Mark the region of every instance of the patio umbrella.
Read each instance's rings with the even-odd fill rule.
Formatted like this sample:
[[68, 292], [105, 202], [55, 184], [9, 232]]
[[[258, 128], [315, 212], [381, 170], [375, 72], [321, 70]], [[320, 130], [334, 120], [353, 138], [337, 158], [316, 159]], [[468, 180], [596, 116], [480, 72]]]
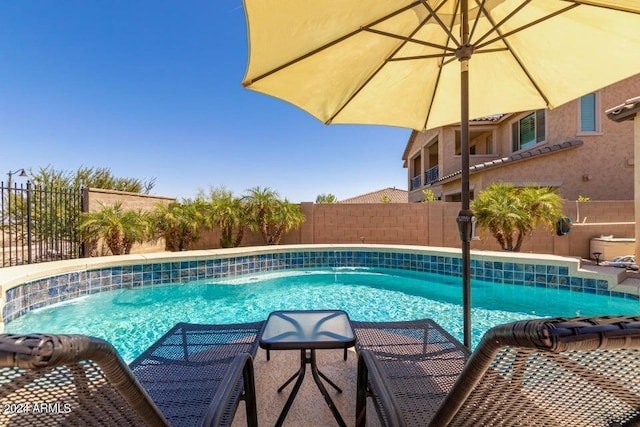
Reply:
[[469, 230], [472, 216], [469, 207], [469, 119], [498, 114], [555, 107], [640, 72], [640, 2], [622, 0], [412, 0], [244, 0], [248, 30], [249, 58], [243, 85], [247, 88], [283, 99], [305, 110], [325, 123], [379, 124], [423, 130], [458, 123], [461, 127], [461, 210], [456, 221], [461, 231], [463, 271], [464, 340], [468, 347], [471, 342], [470, 300], [470, 253]]

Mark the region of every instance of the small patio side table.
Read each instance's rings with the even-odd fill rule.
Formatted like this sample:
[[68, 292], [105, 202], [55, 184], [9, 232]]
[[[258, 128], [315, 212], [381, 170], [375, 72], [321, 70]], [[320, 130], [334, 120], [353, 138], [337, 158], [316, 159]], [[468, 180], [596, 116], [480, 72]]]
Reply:
[[317, 368], [315, 350], [320, 349], [334, 349], [354, 347], [356, 339], [347, 313], [340, 310], [300, 310], [296, 311], [276, 311], [271, 313], [268, 318], [259, 341], [260, 347], [267, 350], [300, 350], [300, 369], [277, 390], [280, 392], [297, 377], [297, 381], [276, 423], [276, 427], [280, 427], [283, 423], [303, 381], [306, 370], [306, 364], [310, 364], [313, 378], [338, 424], [343, 427], [347, 425], [344, 421], [319, 378], [321, 377], [341, 394], [342, 390], [321, 372]]

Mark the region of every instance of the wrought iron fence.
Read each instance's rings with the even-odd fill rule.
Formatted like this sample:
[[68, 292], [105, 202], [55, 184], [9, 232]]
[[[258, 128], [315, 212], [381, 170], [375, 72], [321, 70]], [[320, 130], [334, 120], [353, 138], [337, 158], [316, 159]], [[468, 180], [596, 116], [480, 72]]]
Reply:
[[420, 187], [421, 185], [421, 179], [420, 175], [419, 175], [412, 178], [411, 177], [410, 186], [410, 190], [414, 190]]
[[0, 241], [2, 253], [2, 267], [65, 259], [78, 258], [82, 256], [82, 245], [77, 232], [77, 224], [82, 208], [82, 190], [67, 188], [60, 189], [48, 188], [33, 185], [29, 182], [25, 184], [9, 183], [0, 182]]
[[433, 167], [432, 167], [425, 172], [425, 185], [427, 185], [437, 181], [439, 178], [439, 166], [437, 165]]

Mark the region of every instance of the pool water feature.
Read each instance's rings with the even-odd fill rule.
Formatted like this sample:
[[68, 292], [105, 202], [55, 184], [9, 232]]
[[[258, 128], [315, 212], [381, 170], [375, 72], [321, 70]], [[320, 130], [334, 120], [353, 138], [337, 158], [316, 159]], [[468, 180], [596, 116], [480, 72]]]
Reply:
[[[6, 324], [5, 331], [15, 333], [76, 333], [96, 336], [111, 342], [128, 363], [178, 322], [205, 323], [231, 323], [264, 320], [272, 310], [337, 309], [345, 310], [353, 320], [372, 321], [387, 321], [432, 318], [461, 341], [462, 335], [461, 285], [459, 277], [430, 273], [381, 268], [313, 268], [249, 274], [230, 278], [199, 280], [184, 283], [123, 288], [84, 296], [31, 311]], [[638, 312], [638, 302], [634, 300], [577, 292], [556, 288], [500, 284], [479, 280], [472, 280], [472, 298], [473, 346], [477, 345], [484, 331], [498, 324], [533, 317], [633, 314]]]

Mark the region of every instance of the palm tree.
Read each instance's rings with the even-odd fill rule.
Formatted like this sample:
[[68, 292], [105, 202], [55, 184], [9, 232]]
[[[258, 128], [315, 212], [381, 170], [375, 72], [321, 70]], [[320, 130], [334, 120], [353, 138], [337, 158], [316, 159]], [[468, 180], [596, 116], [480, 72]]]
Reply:
[[81, 235], [90, 246], [96, 245], [98, 240], [103, 239], [113, 255], [129, 254], [134, 243], [141, 243], [147, 240], [151, 235], [151, 224], [148, 214], [139, 211], [127, 210], [123, 210], [121, 202], [108, 206], [103, 205], [101, 210], [82, 214], [80, 220], [78, 228]]
[[283, 234], [294, 229], [299, 227], [305, 220], [299, 205], [292, 204], [285, 199], [284, 201], [280, 199], [278, 193], [267, 187], [263, 188], [258, 186], [248, 190], [248, 194], [243, 199], [246, 204], [249, 221], [249, 228], [253, 231], [261, 234], [265, 243], [269, 245], [278, 244]]
[[268, 187], [262, 188], [257, 186], [248, 190], [248, 194], [243, 197], [243, 201], [246, 203], [249, 220], [249, 228], [253, 231], [260, 232], [266, 244], [268, 241], [269, 229], [268, 214], [274, 209], [279, 197], [278, 193], [272, 190]]
[[523, 242], [534, 228], [541, 226], [552, 230], [558, 218], [563, 217], [561, 199], [556, 190], [548, 187], [529, 187], [519, 188], [510, 184], [494, 183], [481, 192], [471, 206], [478, 223], [481, 227], [488, 229], [505, 251], [519, 251]]
[[207, 198], [201, 191], [198, 197], [203, 203], [202, 210], [206, 227], [210, 229], [215, 225], [219, 228], [221, 232], [220, 243], [221, 247], [226, 248], [239, 246], [242, 240], [247, 221], [247, 209], [242, 198], [234, 196], [232, 192], [222, 188], [211, 189]]
[[180, 251], [187, 250], [190, 244], [198, 240], [202, 231], [203, 219], [199, 203], [188, 200], [181, 202], [172, 202], [167, 205], [162, 204], [158, 204], [154, 213], [154, 218], [155, 224], [160, 235], [165, 238], [165, 249], [171, 251]]
[[299, 205], [293, 204], [286, 199], [283, 201], [279, 201], [277, 209], [273, 211], [269, 217], [270, 227], [271, 232], [267, 240], [267, 244], [279, 244], [282, 236], [286, 233], [301, 226], [304, 222], [305, 218]]

